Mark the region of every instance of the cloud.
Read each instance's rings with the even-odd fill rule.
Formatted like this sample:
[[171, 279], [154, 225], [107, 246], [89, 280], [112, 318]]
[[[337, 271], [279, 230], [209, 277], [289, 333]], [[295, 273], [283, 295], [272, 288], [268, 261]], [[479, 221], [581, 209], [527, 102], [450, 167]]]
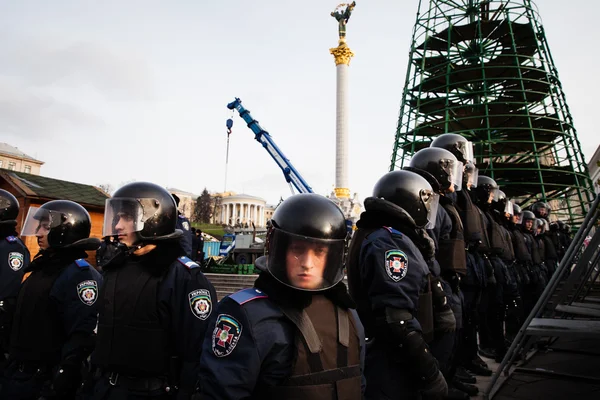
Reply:
[[23, 86], [0, 77], [0, 129], [3, 133], [20, 135], [29, 137], [36, 136], [40, 137], [49, 133], [59, 133], [66, 129], [77, 128], [77, 129], [102, 127], [104, 124], [102, 119], [73, 104], [63, 102], [49, 95], [33, 91]]
[[110, 99], [125, 100], [143, 100], [152, 98], [152, 84], [151, 73], [147, 64], [141, 59], [136, 58], [131, 52], [120, 52], [107, 48], [100, 44], [88, 41], [73, 41], [61, 39], [15, 37], [0, 47], [4, 54], [3, 62], [0, 66], [0, 74], [20, 79], [25, 86], [40, 87], [57, 86], [67, 88], [78, 88], [85, 85], [90, 85], [100, 94]]

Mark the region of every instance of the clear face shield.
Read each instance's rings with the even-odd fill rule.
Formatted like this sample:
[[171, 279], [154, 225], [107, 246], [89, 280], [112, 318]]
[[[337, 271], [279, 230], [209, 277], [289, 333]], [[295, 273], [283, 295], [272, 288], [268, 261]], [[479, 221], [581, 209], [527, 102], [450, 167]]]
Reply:
[[126, 235], [144, 230], [144, 223], [150, 218], [155, 215], [159, 208], [159, 204], [158, 200], [151, 198], [110, 198], [106, 200], [103, 230], [103, 236]]
[[516, 225], [520, 225], [522, 222], [521, 214], [513, 214], [512, 219], [513, 223]]
[[463, 154], [465, 155], [465, 159], [468, 161], [474, 162], [474, 150], [473, 143], [469, 141], [464, 143]]
[[537, 235], [541, 235], [545, 233], [545, 226], [542, 219], [536, 219], [533, 224], [534, 233]]
[[39, 237], [48, 235], [51, 229], [58, 227], [68, 220], [68, 216], [60, 212], [37, 207], [30, 207], [21, 232], [21, 236], [37, 236]]
[[421, 200], [424, 205], [427, 212], [427, 219], [428, 221], [424, 229], [432, 229], [435, 227], [437, 216], [437, 212], [439, 205], [439, 195], [429, 190], [423, 189], [420, 193]]
[[343, 279], [344, 260], [346, 249], [346, 239], [320, 239], [292, 234], [273, 227], [268, 240], [267, 268], [273, 277], [285, 285], [304, 291], [321, 291], [333, 287]]
[[477, 187], [478, 175], [479, 172], [477, 167], [471, 162], [467, 162], [464, 166], [463, 180], [467, 189], [469, 189]]
[[505, 203], [504, 212], [505, 215], [513, 216], [514, 208], [513, 202], [507, 199], [506, 199]]
[[448, 174], [448, 179], [450, 184], [454, 189], [454, 191], [459, 191], [462, 189], [463, 175], [463, 171], [464, 167], [462, 162], [456, 162], [453, 160], [448, 160], [444, 159], [440, 161], [440, 165], [443, 170]]
[[497, 187], [490, 186], [489, 189], [489, 194], [488, 203], [490, 203], [496, 199], [500, 198], [499, 197], [499, 187], [495, 186]]

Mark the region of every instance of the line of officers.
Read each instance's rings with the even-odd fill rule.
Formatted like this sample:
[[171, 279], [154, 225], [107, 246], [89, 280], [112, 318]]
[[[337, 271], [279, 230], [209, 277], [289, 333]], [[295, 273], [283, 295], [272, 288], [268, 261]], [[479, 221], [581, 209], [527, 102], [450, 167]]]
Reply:
[[[141, 181], [124, 185], [106, 202], [99, 272], [86, 261], [86, 251], [99, 249], [100, 241], [90, 237], [90, 214], [76, 202], [57, 200], [29, 209], [20, 236], [36, 236], [41, 251], [32, 259], [15, 231], [19, 205], [10, 193], [0, 190], [0, 343], [3, 357], [0, 399], [324, 399], [426, 399], [467, 398], [476, 392], [474, 375], [492, 374], [477, 351], [500, 358], [567, 248], [569, 235], [548, 225], [549, 205], [537, 202], [531, 211], [522, 211], [502, 195], [493, 179], [478, 175], [473, 162], [472, 144], [457, 134], [444, 134], [435, 139], [429, 148], [418, 151], [404, 170], [387, 173], [376, 183], [350, 239], [343, 214], [336, 204], [317, 194], [292, 195], [276, 209], [268, 229], [265, 255], [255, 262], [261, 272], [253, 286], [217, 301], [215, 290], [197, 265], [183, 254], [176, 201], [163, 187]], [[342, 281], [347, 273], [348, 287]]]

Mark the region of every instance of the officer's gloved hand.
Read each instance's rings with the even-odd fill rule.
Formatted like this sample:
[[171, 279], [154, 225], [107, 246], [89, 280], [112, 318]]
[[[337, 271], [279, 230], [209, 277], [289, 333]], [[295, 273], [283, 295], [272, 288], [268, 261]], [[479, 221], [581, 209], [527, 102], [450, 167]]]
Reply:
[[446, 380], [440, 371], [431, 381], [425, 383], [424, 387], [421, 392], [423, 400], [440, 400], [444, 398], [448, 393], [448, 386]]
[[81, 368], [79, 364], [74, 362], [68, 362], [68, 361], [60, 365], [52, 381], [52, 388], [58, 399], [59, 398], [67, 398], [67, 396], [72, 395], [76, 392], [81, 382]]
[[441, 279], [437, 277], [431, 279], [432, 298], [434, 311], [434, 328], [439, 331], [446, 332], [451, 332], [456, 330], [456, 320], [448, 299], [449, 294], [444, 291]]
[[497, 283], [495, 276], [494, 267], [487, 255], [484, 254], [483, 259], [484, 259], [484, 263], [485, 271], [487, 278], [487, 284], [490, 285], [496, 285]]

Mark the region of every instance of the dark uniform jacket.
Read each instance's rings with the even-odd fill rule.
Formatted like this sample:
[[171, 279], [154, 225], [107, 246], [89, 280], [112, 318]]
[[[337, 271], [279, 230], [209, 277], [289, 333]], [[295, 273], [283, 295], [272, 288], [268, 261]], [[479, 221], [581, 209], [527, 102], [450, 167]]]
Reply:
[[188, 258], [192, 258], [192, 234], [189, 220], [185, 216], [178, 212], [177, 224], [176, 222], [176, 228], [182, 230], [183, 236], [180, 242], [182, 248], [185, 254]]
[[22, 241], [14, 235], [4, 236], [0, 234], [0, 300], [2, 304], [0, 307], [0, 351], [5, 352], [7, 348], [10, 334], [10, 329], [17, 297], [24, 274], [28, 267], [30, 262], [30, 253]]
[[391, 398], [406, 398], [416, 395], [424, 382], [429, 382], [438, 372], [435, 361], [427, 349], [421, 332], [433, 330], [431, 326], [423, 329], [425, 324], [432, 325], [433, 311], [431, 307], [420, 307], [421, 294], [428, 290], [429, 267], [426, 261], [434, 256], [434, 242], [423, 229], [417, 229], [411, 217], [401, 208], [382, 199], [369, 198], [364, 201], [366, 210], [361, 216], [349, 250], [348, 277], [352, 297], [357, 303], [357, 310], [365, 328], [367, 337], [372, 341], [367, 350], [366, 364], [367, 398], [380, 398], [384, 396]]
[[[243, 290], [226, 297], [219, 303], [214, 329], [205, 336], [200, 365], [201, 399], [332, 399], [360, 399], [363, 383], [361, 378], [365, 346], [363, 328], [355, 312], [349, 308], [353, 305], [342, 282], [323, 292], [304, 292], [282, 285], [267, 272], [262, 272], [255, 284], [255, 288]], [[294, 321], [304, 311], [316, 331], [321, 348], [311, 350], [311, 346]], [[346, 331], [347, 343], [340, 339], [342, 331]], [[346, 321], [346, 328], [340, 329], [339, 320]], [[341, 314], [349, 317], [340, 319]]]
[[104, 267], [105, 284], [100, 295], [99, 308], [98, 342], [91, 361], [106, 374], [113, 373], [137, 377], [168, 377], [169, 383], [191, 393], [196, 385], [197, 368], [203, 337], [214, 317], [213, 307], [216, 300], [216, 290], [201, 272], [198, 265], [186, 257], [177, 257], [181, 250], [176, 242], [162, 245], [140, 257], [131, 255], [117, 262], [110, 263]]
[[[50, 256], [46, 253], [39, 256], [30, 264], [30, 274], [24, 282], [19, 292], [13, 324], [9, 351], [11, 359], [41, 365], [54, 366], [71, 357], [75, 357], [79, 361], [83, 361], [93, 349], [93, 333], [97, 320], [97, 300], [102, 281], [102, 276], [82, 258], [75, 259], [75, 254]], [[83, 251], [77, 256], [86, 256]]]

